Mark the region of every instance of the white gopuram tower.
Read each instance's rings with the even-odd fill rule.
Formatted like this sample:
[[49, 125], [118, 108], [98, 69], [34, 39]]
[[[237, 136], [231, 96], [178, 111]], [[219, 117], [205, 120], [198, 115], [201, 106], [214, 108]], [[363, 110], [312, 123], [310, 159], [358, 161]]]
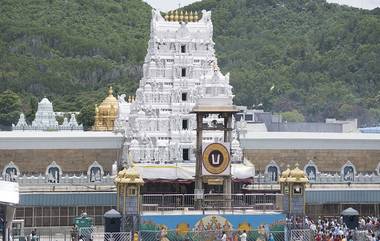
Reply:
[[[152, 10], [151, 30], [147, 53], [143, 67], [143, 76], [136, 92], [136, 96], [128, 107], [129, 117], [125, 127], [126, 143], [124, 147], [123, 162], [130, 156], [133, 161], [143, 163], [154, 163], [158, 164], [195, 162], [196, 158], [195, 148], [196, 136], [196, 116], [191, 112], [200, 97], [206, 94], [206, 84], [209, 79], [223, 90], [227, 89], [232, 101], [233, 96], [229, 82], [229, 73], [225, 76], [220, 73], [215, 55], [213, 38], [213, 26], [211, 20], [211, 12], [203, 11], [200, 19], [196, 13], [189, 13], [175, 12], [163, 17], [159, 11]], [[223, 141], [223, 132], [217, 133], [216, 132], [204, 133], [203, 140], [207, 142]], [[223, 120], [214, 115], [205, 120], [210, 125]]]

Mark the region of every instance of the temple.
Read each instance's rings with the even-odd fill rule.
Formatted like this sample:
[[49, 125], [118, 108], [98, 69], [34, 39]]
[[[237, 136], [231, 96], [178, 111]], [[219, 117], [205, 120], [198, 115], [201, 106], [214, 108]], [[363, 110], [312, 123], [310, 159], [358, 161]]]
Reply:
[[76, 120], [75, 114], [71, 114], [69, 120], [65, 117], [64, 117], [62, 125], [59, 124], [56, 118], [56, 115], [53, 109], [53, 105], [45, 96], [38, 104], [37, 111], [35, 115], [35, 118], [30, 126], [26, 121], [25, 116], [22, 112], [20, 115], [20, 117], [16, 125], [12, 124], [12, 130], [23, 130], [21, 131], [30, 130], [48, 131], [67, 130], [83, 130], [83, 126], [78, 124]]
[[[309, 179], [310, 187], [305, 189], [306, 198], [305, 205], [308, 215], [325, 215], [338, 215], [345, 205], [358, 204], [364, 215], [373, 215], [372, 210], [379, 210], [380, 180], [380, 135], [355, 132], [356, 121], [344, 124], [329, 120], [324, 123], [286, 123], [272, 113], [246, 109], [234, 114], [230, 124], [220, 113], [233, 106], [233, 95], [228, 74], [222, 74], [218, 67], [212, 36], [211, 12], [202, 11], [202, 16], [194, 13], [189, 14], [171, 13], [163, 18], [158, 11], [152, 11], [151, 34], [148, 50], [143, 67], [143, 74], [135, 96], [113, 96], [112, 87], [108, 91], [108, 95], [102, 103], [96, 107], [95, 131], [59, 131], [81, 129], [73, 113], [59, 125], [56, 117], [67, 115], [54, 112], [52, 103], [46, 97], [39, 103], [35, 121], [30, 126], [22, 113], [17, 124], [12, 126], [15, 131], [3, 132], [0, 138], [0, 180], [18, 182], [20, 186], [20, 202], [14, 219], [25, 220], [25, 227], [54, 226], [71, 226], [74, 217], [80, 215], [82, 210], [93, 214], [96, 226], [104, 223], [103, 215], [105, 211], [117, 206], [117, 196], [114, 190], [114, 177], [123, 166], [131, 166], [132, 162], [146, 184], [141, 189], [144, 211], [177, 209], [184, 210], [192, 207], [196, 188], [195, 184], [196, 138], [196, 128], [199, 123], [204, 131], [200, 142], [206, 147], [211, 143], [218, 144], [229, 142], [225, 145], [229, 150], [231, 167], [227, 174], [231, 177], [231, 192], [238, 208], [242, 196], [256, 200], [256, 193], [265, 193], [266, 197], [277, 199], [281, 190], [281, 173], [290, 165], [298, 164]], [[204, 184], [204, 194], [211, 196], [222, 192], [216, 179], [210, 178]], [[200, 105], [211, 113], [214, 108], [220, 114], [205, 114], [197, 124], [195, 112], [200, 112]], [[263, 210], [273, 201], [261, 198]], [[231, 131], [231, 137], [225, 142], [224, 131]], [[322, 209], [326, 203], [330, 205], [328, 209]], [[169, 219], [176, 220], [173, 216], [167, 215]], [[38, 132], [21, 130], [43, 130]]]
[[[229, 74], [223, 75], [218, 68], [214, 50], [213, 33], [213, 26], [211, 20], [211, 12], [203, 11], [200, 20], [195, 13], [190, 14], [172, 13], [164, 17], [157, 11], [153, 11], [150, 39], [148, 46], [148, 50], [143, 67], [143, 75], [136, 93], [136, 98], [132, 99], [131, 104], [121, 108], [119, 101], [120, 111], [124, 113], [118, 117], [118, 123], [125, 123], [126, 143], [125, 151], [131, 154], [124, 157], [130, 156], [133, 161], [140, 163], [164, 164], [179, 163], [195, 163], [195, 158], [194, 150], [195, 146], [195, 114], [190, 113], [199, 99], [206, 94], [212, 94], [216, 97], [220, 95], [227, 95], [231, 106], [233, 97], [229, 80]], [[222, 140], [223, 133], [208, 132], [203, 137], [203, 142], [213, 142]], [[235, 138], [233, 148], [235, 162], [242, 162], [241, 147]], [[205, 124], [211, 126], [223, 121], [217, 116], [210, 116]], [[209, 102], [210, 106], [218, 103], [218, 99], [214, 97], [214, 102]], [[129, 116], [127, 120], [124, 116]]]

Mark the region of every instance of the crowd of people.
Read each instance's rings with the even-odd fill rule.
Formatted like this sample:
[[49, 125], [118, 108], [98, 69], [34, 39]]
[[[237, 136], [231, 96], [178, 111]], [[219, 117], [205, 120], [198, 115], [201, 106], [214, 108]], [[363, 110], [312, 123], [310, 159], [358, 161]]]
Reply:
[[348, 228], [346, 224], [345, 225], [342, 218], [318, 218], [317, 220], [313, 220], [307, 217], [303, 218], [305, 219], [295, 217], [287, 221], [294, 227], [291, 228], [310, 228], [314, 232], [315, 236], [315, 241], [353, 241], [357, 240], [380, 241], [380, 218], [374, 217], [363, 217], [359, 218], [358, 227], [354, 230]]

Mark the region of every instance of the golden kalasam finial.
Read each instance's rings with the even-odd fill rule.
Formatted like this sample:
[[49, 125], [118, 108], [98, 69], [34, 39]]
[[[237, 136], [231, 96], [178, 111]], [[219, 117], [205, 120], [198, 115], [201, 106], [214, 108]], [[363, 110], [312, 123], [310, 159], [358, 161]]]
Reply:
[[184, 13], [183, 11], [180, 11], [180, 21], [184, 21], [184, 16], [185, 18]]
[[131, 100], [131, 96], [128, 96], [128, 103], [131, 103], [132, 99]]
[[169, 16], [169, 21], [173, 21], [174, 18], [172, 10], [171, 12], [170, 10], [168, 14]]
[[188, 22], [189, 20], [188, 12], [186, 11], [185, 10], [184, 16], [184, 20], [182, 21]]
[[198, 21], [198, 14], [196, 10], [194, 13], [193, 21], [196, 22]]
[[108, 94], [109, 96], [113, 94], [113, 91], [112, 86], [110, 86], [108, 92]]
[[164, 18], [167, 22], [169, 19], [169, 13], [166, 13], [164, 17]]
[[188, 17], [188, 21], [191, 22], [193, 22], [193, 12], [191, 11]]
[[179, 20], [178, 11], [176, 10], [174, 14], [174, 21], [178, 21]]

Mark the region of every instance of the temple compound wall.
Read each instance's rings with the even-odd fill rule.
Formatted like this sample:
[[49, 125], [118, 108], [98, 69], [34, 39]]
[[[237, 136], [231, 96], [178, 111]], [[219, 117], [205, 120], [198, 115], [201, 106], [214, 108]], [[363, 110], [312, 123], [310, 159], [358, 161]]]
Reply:
[[264, 172], [266, 167], [272, 161], [276, 162], [279, 166], [281, 170], [285, 170], [288, 164], [293, 167], [297, 162], [303, 168], [311, 159], [317, 166], [319, 171], [326, 172], [340, 172], [341, 167], [348, 161], [354, 164], [358, 172], [374, 172], [379, 164], [380, 162], [380, 150], [344, 150], [330, 149], [332, 150], [314, 149], [305, 150], [299, 149], [273, 149], [269, 150], [249, 149], [244, 149], [244, 156], [255, 165], [256, 171]]
[[0, 170], [3, 170], [8, 163], [13, 162], [20, 170], [21, 174], [36, 174], [45, 173], [48, 166], [54, 162], [61, 167], [63, 172], [74, 174], [86, 173], [90, 165], [95, 161], [99, 163], [102, 166], [105, 173], [111, 173], [112, 164], [117, 160], [120, 153], [120, 149], [49, 149], [27, 150], [23, 150], [0, 150]]
[[254, 164], [257, 172], [264, 173], [269, 166], [277, 166], [280, 170], [285, 170], [288, 164], [292, 166], [298, 163], [302, 168], [310, 164], [315, 165], [318, 172], [341, 173], [346, 164], [353, 167], [353, 172], [356, 173], [380, 174], [380, 135], [376, 134], [350, 133], [323, 133], [269, 132], [261, 133], [255, 132], [248, 135], [241, 139], [242, 147], [244, 151], [244, 157]]
[[100, 169], [102, 174], [111, 173], [114, 163], [119, 160], [122, 150], [122, 146], [123, 138], [121, 134], [117, 134], [110, 132], [98, 132], [58, 131], [46, 132], [26, 131], [13, 131], [11, 132], [4, 132], [0, 139], [0, 169], [4, 172], [2, 176], [7, 176], [4, 174], [12, 174], [17, 176], [26, 174], [43, 175], [47, 174], [50, 167], [55, 171], [59, 171], [61, 175], [68, 174], [87, 174], [90, 166], [96, 164]]

